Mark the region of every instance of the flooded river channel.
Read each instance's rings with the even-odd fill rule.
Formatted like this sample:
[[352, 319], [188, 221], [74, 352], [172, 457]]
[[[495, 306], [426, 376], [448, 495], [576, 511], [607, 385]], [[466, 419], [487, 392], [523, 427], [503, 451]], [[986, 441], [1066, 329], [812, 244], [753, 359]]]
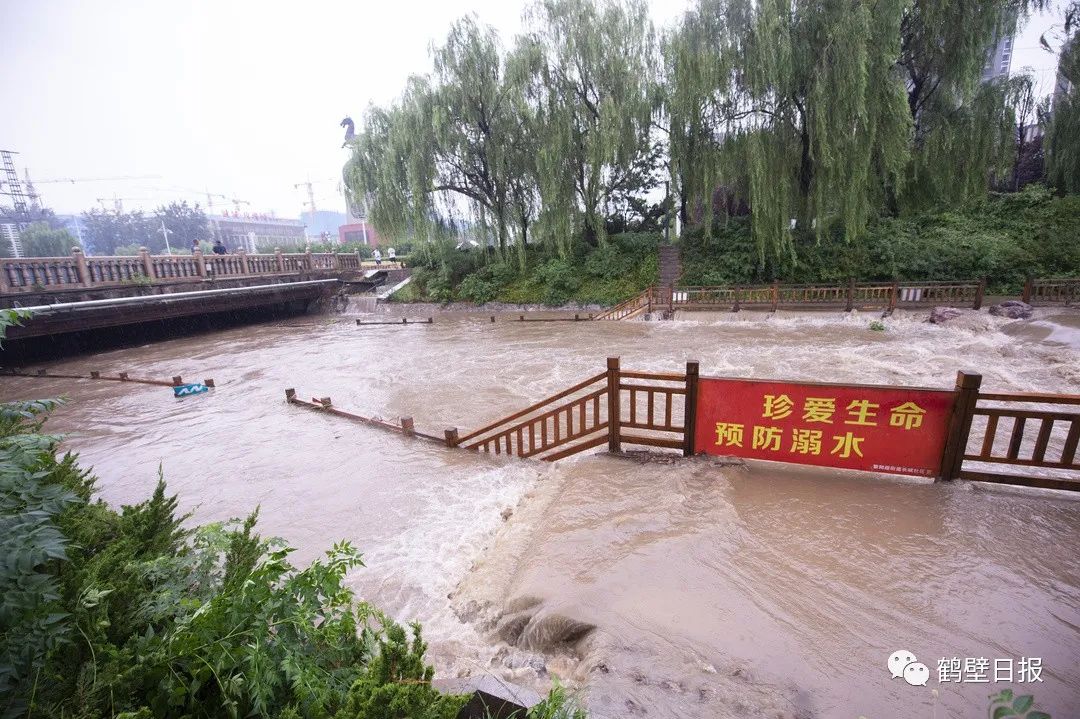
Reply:
[[[362, 549], [367, 566], [349, 577], [358, 594], [401, 618], [422, 621], [439, 675], [491, 674], [543, 690], [554, 674], [577, 689], [595, 717], [986, 717], [989, 695], [1010, 685], [1057, 719], [1080, 716], [1080, 497], [1045, 491], [849, 474], [762, 463], [736, 468], [705, 458], [644, 463], [592, 453], [554, 464], [479, 455], [397, 436], [285, 404], [286, 387], [369, 417], [413, 416], [418, 430], [439, 435], [449, 426], [468, 431], [604, 370], [605, 357], [619, 355], [624, 368], [671, 372], [699, 359], [702, 375], [952, 387], [957, 369], [981, 372], [985, 389], [1080, 393], [1080, 314], [1042, 312], [1036, 321], [1016, 323], [975, 313], [940, 327], [903, 314], [886, 320], [887, 332], [870, 332], [868, 314], [695, 315], [672, 322], [493, 323], [486, 314], [437, 314], [434, 325], [356, 327], [353, 315], [310, 316], [72, 358], [48, 367], [165, 378], [216, 379], [213, 393], [177, 400], [163, 387], [58, 379], [0, 378], [0, 400], [67, 394], [73, 401], [48, 422], [99, 476], [100, 495], [111, 504], [138, 502], [152, 491], [159, 463], [172, 490], [199, 522], [242, 516], [259, 505], [262, 533], [284, 536], [305, 562], [342, 538]], [[939, 658], [988, 658], [992, 680], [995, 659], [1041, 658], [1041, 681], [1029, 685], [938, 681]], [[891, 678], [885, 660], [903, 648], [931, 668], [924, 688]]]

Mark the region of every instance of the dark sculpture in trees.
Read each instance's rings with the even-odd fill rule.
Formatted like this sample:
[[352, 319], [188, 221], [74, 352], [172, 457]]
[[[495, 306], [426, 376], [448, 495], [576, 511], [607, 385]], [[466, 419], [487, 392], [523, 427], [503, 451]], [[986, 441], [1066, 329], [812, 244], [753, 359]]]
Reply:
[[340, 126], [346, 129], [344, 141], [342, 147], [343, 148], [347, 147], [354, 138], [355, 136], [355, 129], [353, 120], [348, 115], [341, 121]]

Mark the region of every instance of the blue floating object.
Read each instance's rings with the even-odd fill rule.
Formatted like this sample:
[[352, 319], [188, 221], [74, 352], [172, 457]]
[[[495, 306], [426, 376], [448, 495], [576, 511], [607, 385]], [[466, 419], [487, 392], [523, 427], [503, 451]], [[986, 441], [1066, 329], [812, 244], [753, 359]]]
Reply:
[[209, 388], [205, 384], [199, 383], [188, 384], [178, 385], [173, 387], [174, 395], [177, 398], [208, 392]]

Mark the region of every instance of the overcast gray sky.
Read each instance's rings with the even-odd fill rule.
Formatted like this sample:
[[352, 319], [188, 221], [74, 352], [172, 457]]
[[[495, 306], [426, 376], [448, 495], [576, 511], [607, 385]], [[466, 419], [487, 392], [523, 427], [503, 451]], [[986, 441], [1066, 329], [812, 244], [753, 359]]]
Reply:
[[[97, 198], [125, 197], [124, 208], [151, 208], [175, 198], [206, 203], [205, 191], [251, 202], [242, 209], [294, 217], [305, 211], [306, 191], [293, 186], [312, 179], [319, 209], [344, 210], [335, 182], [346, 158], [339, 121], [348, 113], [358, 120], [367, 102], [387, 103], [400, 92], [408, 75], [429, 70], [428, 45], [443, 38], [453, 19], [471, 12], [498, 29], [507, 45], [520, 27], [521, 2], [515, 0], [377, 1], [310, 0], [306, 3], [247, 0], [164, 2], [139, 0], [0, 0], [0, 56], [4, 65], [0, 78], [0, 148], [18, 151], [17, 167], [29, 169], [34, 180], [160, 174], [161, 179], [123, 182], [39, 183], [37, 189], [57, 212], [79, 212], [97, 204]], [[1033, 66], [1046, 92], [1052, 87], [1054, 57], [1038, 49], [1038, 37], [1056, 18], [1035, 18], [1017, 39], [1013, 70]], [[653, 18], [660, 26], [675, 20], [688, 5], [688, 0], [650, 0]], [[233, 206], [215, 197], [215, 210]]]

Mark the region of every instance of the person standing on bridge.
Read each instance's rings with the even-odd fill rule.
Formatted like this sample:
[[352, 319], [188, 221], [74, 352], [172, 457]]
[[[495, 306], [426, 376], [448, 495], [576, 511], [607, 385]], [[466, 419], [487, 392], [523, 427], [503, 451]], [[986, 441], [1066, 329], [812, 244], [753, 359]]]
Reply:
[[191, 251], [193, 255], [200, 250], [200, 243], [198, 239], [194, 239], [192, 243]]
[[217, 255], [223, 255], [227, 254], [227, 249], [219, 238], [214, 242], [213, 249], [213, 253]]
[[393, 263], [396, 261], [396, 253], [394, 248], [391, 246], [388, 250], [388, 262]]
[[373, 257], [377, 266], [381, 265], [382, 257], [381, 253], [377, 247], [373, 252]]

